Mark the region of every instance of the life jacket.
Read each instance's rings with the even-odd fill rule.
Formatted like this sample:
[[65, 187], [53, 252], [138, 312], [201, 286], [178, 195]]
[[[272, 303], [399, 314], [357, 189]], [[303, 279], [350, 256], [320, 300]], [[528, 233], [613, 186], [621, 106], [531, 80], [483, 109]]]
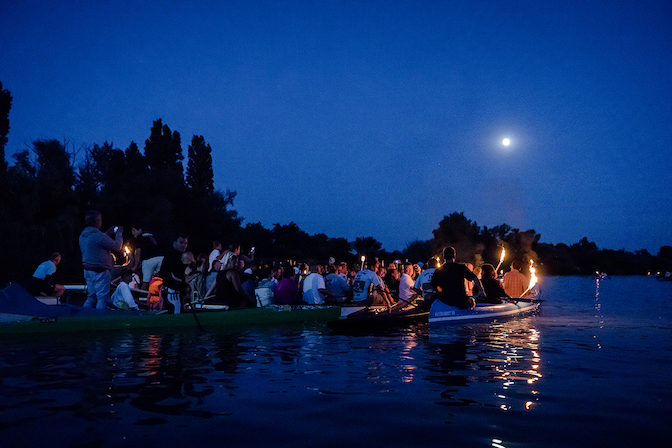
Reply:
[[161, 289], [162, 289], [163, 279], [159, 277], [153, 277], [148, 287], [149, 293], [147, 297], [147, 305], [150, 310], [163, 310], [163, 299]]

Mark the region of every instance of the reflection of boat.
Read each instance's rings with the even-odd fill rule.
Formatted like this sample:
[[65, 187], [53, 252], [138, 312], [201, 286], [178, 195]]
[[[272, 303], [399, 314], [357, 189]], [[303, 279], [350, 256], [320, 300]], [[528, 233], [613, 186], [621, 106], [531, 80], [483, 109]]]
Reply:
[[0, 334], [25, 333], [49, 333], [89, 331], [193, 327], [197, 328], [196, 315], [199, 324], [205, 329], [225, 326], [320, 321], [326, 321], [339, 318], [341, 311], [338, 307], [326, 306], [272, 306], [260, 308], [220, 311], [199, 311], [194, 314], [187, 312], [180, 314], [162, 314], [154, 312], [140, 312], [113, 310], [101, 310], [85, 309], [71, 305], [47, 305], [37, 300], [20, 286], [15, 284], [0, 291]]
[[509, 301], [501, 304], [479, 304], [475, 307], [470, 309], [461, 309], [447, 305], [438, 300], [433, 302], [429, 314], [429, 320], [430, 324], [442, 324], [463, 323], [467, 322], [493, 320], [512, 317], [536, 311], [540, 307], [541, 300], [520, 298], [510, 298]]
[[388, 311], [384, 308], [376, 309], [365, 309], [353, 313], [339, 319], [328, 321], [327, 324], [329, 328], [337, 332], [375, 332], [391, 328], [407, 326], [414, 323], [422, 322], [426, 322], [430, 313], [415, 307], [409, 309]]

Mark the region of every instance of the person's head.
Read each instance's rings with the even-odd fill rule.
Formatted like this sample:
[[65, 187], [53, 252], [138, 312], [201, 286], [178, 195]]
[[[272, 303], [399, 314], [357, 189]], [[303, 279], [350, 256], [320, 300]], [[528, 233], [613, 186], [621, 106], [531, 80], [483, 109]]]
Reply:
[[142, 228], [141, 226], [136, 224], [131, 226], [131, 231], [132, 235], [136, 238], [140, 236], [142, 233]]
[[340, 273], [345, 274], [349, 273], [348, 272], [348, 267], [346, 262], [341, 262], [340, 265]]
[[61, 259], [61, 254], [57, 252], [53, 252], [55, 253], [52, 253], [49, 259], [55, 264], [53, 265], [57, 265], [60, 263]]
[[468, 262], [466, 262], [465, 265], [469, 270], [473, 272], [474, 268], [474, 265], [472, 263]]
[[422, 270], [421, 266], [418, 264], [413, 264], [414, 275], [417, 276], [421, 274]]
[[435, 258], [431, 258], [426, 264], [428, 267], [429, 268], [436, 268], [437, 264], [437, 260]]
[[173, 248], [179, 251], [179, 252], [183, 252], [186, 251], [188, 243], [188, 238], [186, 234], [180, 233], [179, 233], [173, 243]]
[[443, 256], [445, 261], [447, 262], [456, 258], [456, 253], [455, 249], [451, 246], [450, 246], [443, 248]]
[[222, 247], [221, 241], [215, 240], [213, 242], [213, 250], [216, 250], [221, 251]]
[[393, 269], [388, 269], [388, 275], [390, 275], [393, 279], [398, 280], [399, 280], [400, 276], [400, 271], [395, 268], [391, 268]]
[[218, 272], [219, 271], [220, 271], [222, 264], [220, 260], [214, 260], [212, 264], [212, 271]]
[[496, 272], [494, 266], [488, 263], [486, 263], [482, 265], [482, 276], [485, 278], [490, 278], [494, 279], [497, 277]]
[[294, 278], [296, 274], [295, 270], [291, 267], [287, 267], [282, 270], [282, 278]]
[[189, 265], [195, 262], [195, 260], [192, 252], [187, 251], [182, 253], [182, 255], [181, 259], [183, 264], [188, 265]]
[[380, 264], [377, 260], [373, 260], [375, 261], [370, 262], [369, 266], [369, 270], [374, 271], [372, 272], [377, 272], [378, 268]]
[[208, 255], [204, 253], [199, 253], [197, 257], [196, 258], [196, 262], [197, 266], [201, 266], [206, 263], [208, 262]]
[[404, 267], [404, 273], [410, 276], [412, 276], [414, 272], [414, 268], [413, 264], [409, 263], [406, 263]]
[[517, 259], [513, 261], [511, 265], [511, 268], [519, 271], [523, 268], [523, 263], [521, 260]]
[[231, 243], [228, 248], [230, 252], [231, 252], [236, 255], [239, 255], [240, 253], [241, 247], [239, 243]]
[[125, 283], [130, 283], [133, 279], [133, 272], [129, 269], [125, 268], [120, 272], [121, 281]]
[[310, 267], [310, 272], [313, 273], [320, 273], [321, 269], [321, 266], [318, 264], [311, 264]]
[[86, 226], [94, 227], [98, 229], [102, 228], [102, 215], [99, 211], [95, 210], [88, 210], [85, 216], [85, 222]]

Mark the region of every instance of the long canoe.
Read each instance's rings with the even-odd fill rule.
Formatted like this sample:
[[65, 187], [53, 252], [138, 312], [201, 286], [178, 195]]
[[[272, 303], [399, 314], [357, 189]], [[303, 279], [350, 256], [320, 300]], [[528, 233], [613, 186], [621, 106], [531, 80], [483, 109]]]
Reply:
[[199, 311], [194, 314], [189, 311], [179, 314], [164, 314], [146, 311], [97, 310], [87, 309], [70, 305], [46, 305], [40, 302], [18, 285], [11, 285], [0, 292], [0, 334], [55, 333], [68, 333], [84, 331], [98, 331], [140, 329], [198, 328], [198, 324], [206, 330], [224, 326], [270, 324], [301, 322], [324, 322], [338, 318], [341, 313], [340, 308], [332, 306], [273, 305], [260, 308], [220, 311]]
[[470, 309], [461, 309], [447, 305], [438, 300], [433, 301], [429, 314], [429, 324], [459, 324], [473, 322], [494, 320], [508, 318], [535, 312], [540, 306], [541, 300], [520, 298], [512, 298], [501, 304], [479, 304], [475, 307]]

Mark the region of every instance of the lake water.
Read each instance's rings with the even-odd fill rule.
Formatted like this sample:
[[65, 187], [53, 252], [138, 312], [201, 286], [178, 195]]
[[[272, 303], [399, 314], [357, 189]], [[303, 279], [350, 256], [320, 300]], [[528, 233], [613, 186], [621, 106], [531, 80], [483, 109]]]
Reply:
[[368, 336], [334, 335], [322, 324], [163, 334], [141, 333], [87, 334], [0, 340], [0, 447], [136, 447], [282, 446], [303, 447], [330, 446], [405, 447], [413, 446], [536, 447], [640, 447], [669, 446], [672, 439], [672, 284], [647, 277], [616, 277], [600, 280], [583, 277], [541, 278], [542, 310], [537, 315], [501, 322], [436, 328], [425, 325]]

